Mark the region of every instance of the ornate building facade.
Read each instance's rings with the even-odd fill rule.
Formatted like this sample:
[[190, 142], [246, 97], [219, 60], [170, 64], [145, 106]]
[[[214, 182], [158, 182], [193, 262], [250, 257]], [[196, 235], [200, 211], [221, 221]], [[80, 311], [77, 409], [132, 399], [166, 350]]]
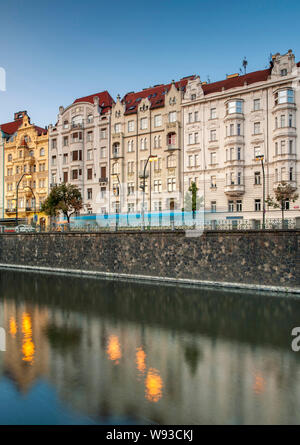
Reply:
[[[121, 101], [119, 96], [112, 108], [110, 156], [111, 160], [111, 186], [113, 190], [110, 210], [132, 213], [142, 211], [143, 201], [145, 211], [173, 210], [181, 208], [181, 193], [183, 188], [182, 165], [182, 137], [183, 133], [181, 104], [187, 83], [191, 76], [169, 84], [156, 85], [138, 92], [127, 93]], [[145, 194], [143, 197], [143, 188], [145, 184]]]
[[107, 91], [76, 99], [68, 108], [60, 107], [56, 126], [49, 125], [49, 178], [50, 190], [54, 184], [67, 183], [77, 185], [82, 194], [84, 206], [81, 213], [88, 214], [107, 213], [109, 208], [109, 178], [110, 158], [109, 154], [110, 126], [110, 112], [113, 100]]
[[[18, 218], [26, 218], [29, 223], [36, 223], [43, 226], [46, 222], [46, 217], [40, 210], [41, 205], [47, 196], [48, 192], [48, 134], [47, 129], [39, 127], [30, 123], [30, 119], [26, 111], [15, 113], [15, 123], [16, 131], [8, 136], [4, 143], [4, 174], [5, 218], [16, 218], [16, 213], [18, 209]], [[11, 128], [15, 127], [11, 124]]]
[[[253, 72], [243, 75], [236, 74], [230, 75], [223, 81], [212, 83], [201, 82], [199, 77], [189, 80], [182, 103], [183, 111], [184, 142], [183, 175], [184, 189], [187, 191], [192, 181], [196, 181], [199, 192], [203, 197], [205, 209], [209, 219], [261, 219], [263, 208], [263, 187], [265, 181], [265, 196], [274, 196], [274, 190], [281, 181], [289, 182], [295, 190], [299, 188], [300, 174], [299, 144], [298, 129], [300, 117], [299, 111], [300, 99], [300, 63], [296, 64], [294, 54], [289, 50], [285, 55], [273, 55], [269, 69]], [[294, 203], [286, 203], [287, 217], [300, 216], [299, 210], [300, 200]], [[266, 207], [266, 217], [275, 218], [280, 217], [280, 211]]]

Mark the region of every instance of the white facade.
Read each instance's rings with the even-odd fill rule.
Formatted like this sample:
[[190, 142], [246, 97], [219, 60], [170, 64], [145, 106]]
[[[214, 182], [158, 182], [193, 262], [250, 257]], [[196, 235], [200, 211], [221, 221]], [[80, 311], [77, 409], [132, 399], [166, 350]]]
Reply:
[[[297, 188], [300, 182], [300, 150], [298, 137], [300, 93], [299, 89], [300, 67], [296, 65], [293, 53], [290, 51], [284, 55], [276, 54], [273, 58], [273, 68], [241, 76], [237, 75], [228, 76], [226, 80], [212, 84], [202, 83], [199, 77], [189, 81], [183, 101], [184, 153], [183, 160], [184, 190], [188, 190], [191, 181], [196, 181], [200, 193], [203, 197], [206, 213], [212, 212], [210, 219], [224, 219], [236, 216], [245, 219], [261, 219], [263, 207], [263, 179], [261, 162], [255, 159], [256, 155], [264, 155], [265, 183], [265, 196], [274, 196], [274, 189], [282, 179]], [[286, 217], [300, 216], [300, 200], [290, 204]], [[280, 216], [280, 211], [266, 208], [266, 218], [276, 218]]]
[[104, 213], [108, 212], [109, 206], [108, 180], [109, 172], [109, 153], [111, 105], [112, 100], [108, 93], [100, 93], [77, 100], [66, 108], [60, 107], [56, 126], [49, 125], [49, 179], [50, 189], [54, 184], [67, 183], [77, 185], [81, 192], [84, 206], [80, 214]]

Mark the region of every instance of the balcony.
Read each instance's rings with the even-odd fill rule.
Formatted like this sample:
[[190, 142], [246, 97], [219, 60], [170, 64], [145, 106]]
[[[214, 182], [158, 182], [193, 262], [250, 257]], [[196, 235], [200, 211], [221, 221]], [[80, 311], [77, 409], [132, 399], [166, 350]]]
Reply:
[[244, 144], [244, 136], [240, 134], [241, 135], [236, 134], [238, 135], [230, 135], [225, 137], [225, 146], [236, 144], [240, 145]]
[[275, 140], [278, 138], [285, 138], [296, 137], [297, 133], [296, 128], [294, 127], [285, 126], [285, 127], [276, 128], [273, 132], [273, 140]]
[[224, 191], [226, 195], [233, 196], [237, 197], [243, 195], [245, 192], [245, 186], [241, 184], [231, 184], [225, 186]]
[[16, 208], [6, 208], [5, 211], [7, 213], [16, 213]]
[[296, 190], [297, 188], [297, 182], [294, 180], [290, 181], [290, 180], [288, 181], [284, 180], [282, 181], [275, 181], [273, 185], [273, 190], [275, 190], [278, 186], [280, 184], [283, 182], [291, 186], [293, 190]]
[[106, 177], [102, 177], [100, 178], [99, 179], [99, 183], [107, 183], [108, 182], [108, 178]]

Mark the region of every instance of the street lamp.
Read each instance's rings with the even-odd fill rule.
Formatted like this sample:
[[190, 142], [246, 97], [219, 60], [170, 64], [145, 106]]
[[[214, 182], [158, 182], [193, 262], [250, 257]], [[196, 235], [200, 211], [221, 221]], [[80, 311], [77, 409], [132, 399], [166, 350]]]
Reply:
[[[113, 178], [117, 178], [119, 186], [119, 195], [120, 199], [119, 203], [120, 207], [120, 212], [121, 210], [121, 184], [119, 179], [119, 175], [115, 173], [111, 174], [112, 179]], [[115, 208], [116, 218], [116, 231], [118, 227], [118, 216], [117, 218], [118, 212], [118, 208], [116, 204]], [[117, 194], [114, 193], [116, 197]], [[117, 204], [117, 203], [118, 202], [114, 203]]]
[[29, 179], [30, 178], [32, 178], [32, 176], [31, 174], [23, 173], [23, 174], [17, 184], [16, 191], [16, 226], [18, 226], [18, 191], [20, 183], [22, 180], [24, 176]]
[[142, 228], [144, 231], [145, 225], [144, 206], [145, 194], [145, 187], [146, 169], [149, 161], [150, 162], [156, 161], [158, 160], [158, 156], [156, 155], [149, 155], [144, 167], [142, 178], [143, 180], [143, 184], [139, 186], [143, 191], [142, 211]]
[[263, 177], [263, 223], [262, 227], [264, 231], [265, 227], [265, 178], [264, 161], [264, 155], [257, 155], [255, 159], [258, 161], [260, 160], [261, 162]]

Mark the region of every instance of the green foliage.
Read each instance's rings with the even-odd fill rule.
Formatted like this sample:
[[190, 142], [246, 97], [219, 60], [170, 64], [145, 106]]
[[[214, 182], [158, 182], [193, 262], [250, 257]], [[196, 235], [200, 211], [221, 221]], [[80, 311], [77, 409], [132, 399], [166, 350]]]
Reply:
[[192, 182], [191, 185], [185, 195], [184, 202], [185, 207], [184, 208], [185, 211], [194, 211], [199, 210], [202, 204], [203, 200], [203, 198], [198, 196], [198, 190], [197, 186], [195, 182]]
[[295, 189], [289, 184], [284, 181], [280, 182], [274, 191], [275, 195], [275, 197], [273, 198], [269, 196], [266, 200], [267, 205], [274, 208], [280, 208], [282, 213], [282, 225], [284, 222], [284, 213], [286, 202], [287, 201], [291, 202], [295, 202], [298, 198], [298, 195], [299, 194], [295, 193]]
[[52, 188], [50, 193], [45, 201], [42, 206], [42, 211], [46, 214], [50, 216], [58, 216], [61, 211], [67, 219], [69, 224], [70, 220], [70, 216], [81, 209], [83, 207], [81, 194], [77, 186], [63, 183], [64, 184], [57, 185]]

